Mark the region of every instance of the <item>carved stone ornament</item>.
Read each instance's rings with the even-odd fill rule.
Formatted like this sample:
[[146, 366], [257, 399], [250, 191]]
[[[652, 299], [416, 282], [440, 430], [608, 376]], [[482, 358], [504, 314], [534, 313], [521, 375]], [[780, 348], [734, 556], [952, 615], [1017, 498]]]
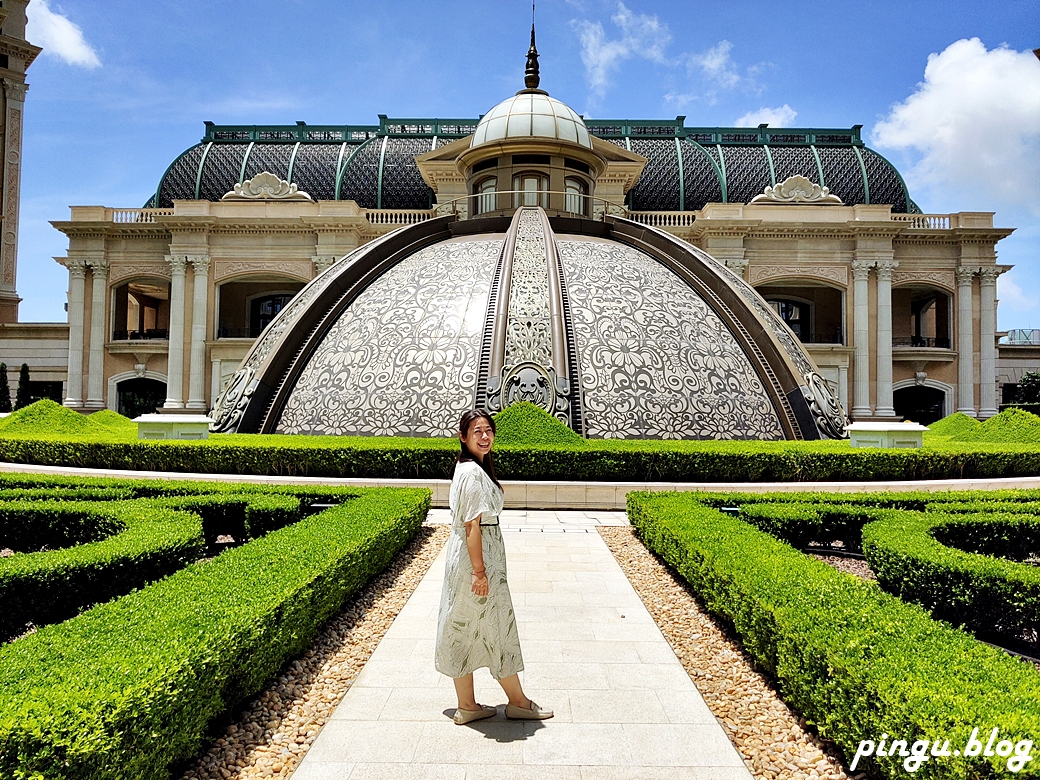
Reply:
[[256, 370], [248, 366], [238, 370], [232, 378], [218, 399], [211, 415], [213, 421], [210, 425], [210, 431], [215, 433], [236, 432], [245, 410], [259, 383], [254, 379]]
[[287, 200], [314, 201], [308, 193], [299, 190], [297, 185], [280, 178], [274, 174], [264, 171], [241, 183], [235, 185], [233, 190], [226, 193], [221, 200]]
[[843, 205], [843, 201], [837, 196], [831, 193], [829, 188], [821, 186], [800, 175], [793, 175], [778, 185], [765, 187], [763, 193], [753, 198], [750, 203], [784, 204]]
[[813, 372], [805, 375], [806, 385], [802, 389], [819, 431], [823, 434], [834, 439], [841, 439], [849, 437], [845, 429], [849, 421], [839, 400], [834, 396], [823, 377], [817, 373]]
[[556, 376], [554, 368], [530, 361], [525, 361], [508, 368], [501, 377], [492, 377], [488, 379], [486, 404], [488, 411], [493, 414], [515, 403], [526, 401], [537, 405], [556, 417], [566, 424], [570, 425], [570, 382], [565, 378]]

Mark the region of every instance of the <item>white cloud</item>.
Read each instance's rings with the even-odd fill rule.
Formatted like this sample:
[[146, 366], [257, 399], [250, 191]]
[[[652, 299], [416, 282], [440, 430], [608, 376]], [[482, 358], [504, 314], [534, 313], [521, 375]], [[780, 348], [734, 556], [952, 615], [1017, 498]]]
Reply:
[[988, 51], [978, 38], [958, 40], [940, 53], [929, 55], [923, 80], [912, 95], [894, 107], [873, 129], [873, 142], [879, 147], [912, 152], [918, 161], [907, 171], [911, 186], [947, 188], [982, 196], [992, 202], [1027, 203], [1034, 212], [1040, 213], [1040, 206], [1035, 195], [1036, 182], [1040, 180], [1040, 64], [1031, 52], [1017, 52], [1004, 45]]
[[689, 69], [698, 68], [710, 79], [716, 82], [723, 88], [730, 89], [738, 85], [742, 79], [736, 69], [736, 65], [730, 56], [733, 45], [727, 40], [723, 40], [703, 54], [694, 54], [689, 57], [688, 64]]
[[634, 13], [619, 1], [617, 11], [610, 19], [620, 30], [620, 38], [609, 39], [601, 23], [584, 20], [576, 20], [571, 23], [578, 35], [581, 46], [581, 57], [586, 69], [586, 76], [593, 95], [602, 96], [609, 85], [611, 75], [627, 59], [638, 57], [661, 63], [666, 63], [665, 49], [671, 40], [671, 35], [666, 24], [661, 23], [656, 16]]
[[26, 8], [27, 19], [26, 34], [27, 39], [44, 49], [44, 53], [59, 57], [68, 64], [92, 69], [101, 66], [97, 53], [87, 42], [81, 29], [65, 16], [52, 10], [48, 4], [48, 0], [34, 0]]
[[757, 127], [762, 124], [767, 124], [773, 127], [791, 127], [798, 113], [786, 103], [782, 106], [774, 108], [764, 107], [746, 114], [735, 120], [734, 125], [738, 127]]

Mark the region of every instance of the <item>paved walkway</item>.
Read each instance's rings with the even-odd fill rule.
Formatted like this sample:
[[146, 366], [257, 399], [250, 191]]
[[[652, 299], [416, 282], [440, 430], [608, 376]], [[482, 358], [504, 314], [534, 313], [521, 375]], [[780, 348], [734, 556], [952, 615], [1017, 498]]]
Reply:
[[[399, 778], [468, 780], [528, 778], [619, 780], [684, 779], [751, 780], [748, 771], [597, 532], [596, 524], [627, 525], [623, 512], [525, 511], [505, 510], [502, 518], [512, 591], [526, 668], [521, 677], [526, 690], [539, 704], [555, 709], [555, 719], [537, 723], [508, 721], [503, 716], [504, 695], [485, 669], [476, 673], [477, 701], [499, 705], [499, 716], [462, 727], [453, 724], [454, 696], [452, 682], [433, 668], [435, 629], [444, 562], [442, 553], [401, 612], [293, 776], [293, 780], [395, 780]], [[445, 522], [447, 511], [434, 509], [430, 521]]]

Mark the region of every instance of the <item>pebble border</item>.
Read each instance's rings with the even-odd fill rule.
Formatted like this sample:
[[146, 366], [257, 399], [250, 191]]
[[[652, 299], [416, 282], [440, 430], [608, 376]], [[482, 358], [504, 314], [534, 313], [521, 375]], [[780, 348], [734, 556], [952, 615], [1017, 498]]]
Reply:
[[807, 730], [805, 721], [790, 710], [764, 675], [757, 671], [738, 643], [725, 633], [704, 610], [683, 582], [640, 542], [631, 528], [600, 526], [599, 532], [711, 710], [721, 724], [756, 780], [848, 780], [849, 776], [835, 750]]
[[288, 664], [263, 692], [247, 703], [224, 732], [183, 774], [180, 780], [287, 778], [292, 774], [390, 626], [436, 558], [449, 534], [448, 526], [424, 525], [416, 538], [396, 556], [389, 568], [377, 576], [321, 631], [304, 655]]

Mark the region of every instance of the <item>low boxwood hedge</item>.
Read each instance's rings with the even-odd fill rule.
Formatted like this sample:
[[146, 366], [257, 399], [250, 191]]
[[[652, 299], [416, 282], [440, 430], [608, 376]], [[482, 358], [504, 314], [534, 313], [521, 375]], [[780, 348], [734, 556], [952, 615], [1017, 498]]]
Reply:
[[40, 625], [62, 621], [92, 605], [126, 593], [178, 570], [198, 557], [205, 545], [202, 524], [197, 514], [163, 508], [152, 502], [22, 502], [0, 502], [0, 539], [13, 549], [31, 550], [46, 546], [58, 549], [14, 555], [0, 560], [0, 637], [8, 637], [23, 630], [28, 623]]
[[169, 764], [197, 753], [210, 718], [257, 691], [284, 662], [306, 648], [322, 625], [417, 533], [430, 503], [429, 490], [355, 490], [357, 498], [275, 531], [206, 562], [195, 563], [154, 584], [0, 648], [0, 776], [17, 779], [158, 778], [167, 776]]
[[882, 587], [906, 600], [920, 604], [937, 617], [977, 632], [1017, 632], [1040, 629], [1040, 568], [1015, 562], [1040, 552], [1040, 518], [1033, 514], [1013, 514], [1002, 512], [945, 514], [938, 512], [888, 511], [883, 512], [877, 521], [864, 525], [862, 533], [864, 554]]
[[[851, 759], [864, 739], [949, 740], [953, 746], [965, 745], [973, 729], [984, 735], [999, 727], [1002, 740], [1033, 740], [1040, 731], [1040, 676], [1035, 669], [977, 641], [965, 633], [933, 620], [924, 610], [801, 553], [768, 534], [701, 502], [696, 493], [629, 493], [628, 514], [641, 539], [685, 579], [709, 610], [729, 622], [754, 660], [775, 677], [783, 698]], [[1007, 771], [1005, 758], [971, 758], [947, 756], [928, 759], [918, 770], [918, 776], [941, 778], [992, 777]], [[889, 777], [905, 776], [902, 755], [861, 759], [858, 769]], [[1040, 777], [1038, 761], [1021, 770], [1021, 776]]]

